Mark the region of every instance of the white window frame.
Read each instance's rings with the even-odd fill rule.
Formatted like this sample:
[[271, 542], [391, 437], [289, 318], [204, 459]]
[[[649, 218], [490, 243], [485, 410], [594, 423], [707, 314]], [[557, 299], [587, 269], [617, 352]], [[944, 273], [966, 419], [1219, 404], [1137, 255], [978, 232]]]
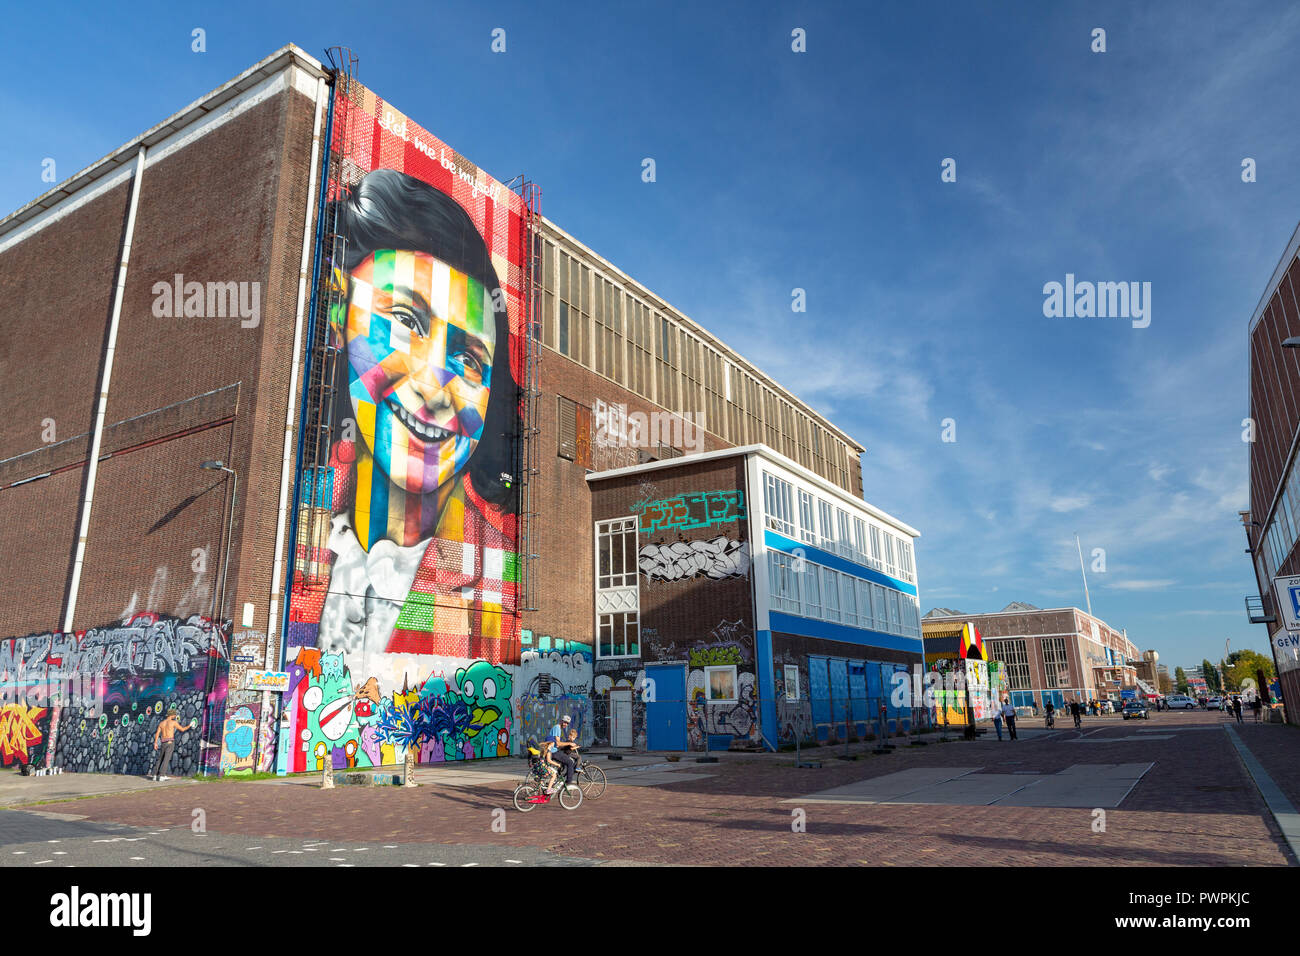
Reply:
[[859, 619], [857, 607], [855, 578], [846, 574], [840, 574], [840, 610], [844, 624], [856, 627]]
[[[798, 665], [787, 664], [783, 666], [785, 685], [785, 699], [789, 702], [797, 702], [800, 698], [800, 677]], [[793, 686], [793, 695], [790, 693]]]
[[791, 483], [769, 472], [764, 472], [764, 502], [767, 527], [791, 538], [795, 538], [793, 490]]
[[793, 570], [796, 559], [782, 551], [770, 550], [768, 554], [771, 603], [774, 608], [798, 614], [801, 608], [799, 581], [800, 575]]
[[838, 552], [843, 556], [852, 560], [854, 553], [852, 545], [850, 515], [841, 508], [836, 508]]
[[[635, 515], [595, 522], [596, 590], [602, 590], [637, 585], [639, 568], [638, 562], [639, 552], [638, 544], [639, 520]], [[601, 575], [600, 561], [603, 545], [607, 541], [612, 544], [615, 539], [620, 543], [618, 562], [614, 562], [612, 548], [610, 570], [608, 574]], [[633, 545], [631, 568], [625, 566], [626, 551], [624, 546], [626, 537], [631, 537]], [[620, 570], [613, 570], [617, 564]]]
[[[820, 580], [820, 565], [805, 560], [803, 574], [805, 576], [800, 586], [801, 601], [805, 616], [814, 617], [822, 617], [822, 602]], [[816, 590], [815, 598], [810, 596], [809, 592], [814, 589]]]
[[[840, 597], [838, 580], [839, 572], [827, 567], [820, 567], [823, 602], [823, 619], [834, 622], [841, 621]], [[832, 598], [834, 602], [833, 608], [831, 604]]]
[[800, 537], [802, 541], [811, 544], [816, 544], [816, 511], [813, 495], [809, 492], [801, 488], [798, 491], [799, 503]]
[[872, 603], [871, 582], [858, 578], [855, 582], [859, 619], [863, 627], [874, 629], [875, 621]]
[[[712, 703], [721, 704], [738, 702], [738, 681], [737, 666], [733, 665], [712, 665], [704, 667], [705, 693], [705, 703]], [[726, 698], [713, 698], [712, 693], [712, 673], [722, 671], [730, 672], [733, 696]]]
[[834, 507], [821, 498], [817, 499], [820, 534], [820, 546], [825, 550], [832, 552], [837, 552], [835, 539], [834, 514]]
[[866, 522], [862, 517], [853, 516], [853, 541], [854, 549], [857, 554], [859, 563], [869, 564], [869, 557], [867, 539]]

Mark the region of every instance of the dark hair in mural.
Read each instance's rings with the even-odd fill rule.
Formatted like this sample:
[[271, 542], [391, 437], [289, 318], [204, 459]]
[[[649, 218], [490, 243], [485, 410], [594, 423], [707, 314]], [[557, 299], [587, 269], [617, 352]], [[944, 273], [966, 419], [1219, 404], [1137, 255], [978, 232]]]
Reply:
[[[366, 175], [334, 204], [338, 217], [337, 232], [347, 240], [343, 266], [349, 272], [377, 250], [408, 250], [430, 254], [454, 269], [482, 283], [487, 290], [501, 289], [487, 246], [468, 213], [455, 199], [413, 176], [391, 169], [378, 169]], [[466, 465], [476, 492], [487, 501], [513, 511], [517, 494], [513, 481], [508, 485], [502, 481], [502, 473], [513, 475], [515, 440], [518, 428], [519, 393], [510, 362], [508, 315], [503, 304], [495, 313], [496, 341], [501, 344], [493, 356], [490, 391], [482, 439]], [[338, 423], [349, 415], [346, 390], [340, 388]]]

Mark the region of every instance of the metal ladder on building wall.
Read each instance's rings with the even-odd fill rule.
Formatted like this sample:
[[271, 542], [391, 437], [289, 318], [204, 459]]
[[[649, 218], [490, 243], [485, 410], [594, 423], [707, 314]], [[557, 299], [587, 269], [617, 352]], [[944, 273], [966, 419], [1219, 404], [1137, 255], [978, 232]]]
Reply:
[[[326, 206], [322, 245], [322, 259], [317, 277], [316, 301], [318, 305], [308, 332], [307, 392], [303, 412], [305, 420], [297, 507], [298, 518], [294, 560], [295, 564], [294, 586], [297, 590], [325, 579], [322, 569], [332, 516], [333, 493], [330, 454], [335, 426], [335, 410], [338, 393], [339, 350], [332, 342], [329, 320], [336, 307], [346, 300], [346, 290], [336, 288], [332, 279], [335, 267], [345, 271], [346, 239], [338, 234], [336, 206]], [[337, 51], [340, 63], [335, 72], [335, 114], [324, 187], [332, 200], [338, 199], [344, 189], [358, 182], [363, 172], [348, 158], [354, 154], [354, 123], [349, 122], [352, 104], [360, 92], [355, 80], [357, 58], [350, 50], [341, 47], [330, 50], [332, 64]]]
[[523, 285], [524, 379], [522, 383], [522, 431], [517, 447], [517, 473], [520, 478], [520, 517], [518, 551], [519, 594], [518, 609], [520, 613], [536, 611], [536, 585], [539, 542], [539, 514], [536, 510], [534, 491], [535, 478], [540, 474], [541, 459], [538, 444], [539, 427], [537, 417], [541, 394], [539, 377], [541, 360], [540, 347], [542, 312], [541, 189], [537, 183], [522, 179], [519, 192], [524, 201], [526, 220], [525, 234], [527, 246], [524, 265]]

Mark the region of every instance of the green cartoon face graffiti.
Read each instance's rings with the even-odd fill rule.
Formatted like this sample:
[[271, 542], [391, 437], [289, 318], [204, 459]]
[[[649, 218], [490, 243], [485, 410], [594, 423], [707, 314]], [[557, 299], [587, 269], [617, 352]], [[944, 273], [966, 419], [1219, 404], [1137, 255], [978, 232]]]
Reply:
[[321, 677], [311, 679], [310, 685], [303, 695], [303, 704], [307, 711], [312, 744], [323, 739], [330, 745], [338, 744], [352, 730], [355, 734], [354, 711], [355, 698], [348, 671], [342, 664], [341, 655], [325, 655], [321, 661]]
[[512, 679], [508, 672], [498, 666], [479, 660], [469, 667], [456, 670], [455, 677], [457, 691], [465, 702], [470, 712], [470, 727], [465, 734], [466, 738], [477, 743], [481, 733], [494, 747], [497, 741], [498, 722], [504, 725], [504, 716], [509, 714]]

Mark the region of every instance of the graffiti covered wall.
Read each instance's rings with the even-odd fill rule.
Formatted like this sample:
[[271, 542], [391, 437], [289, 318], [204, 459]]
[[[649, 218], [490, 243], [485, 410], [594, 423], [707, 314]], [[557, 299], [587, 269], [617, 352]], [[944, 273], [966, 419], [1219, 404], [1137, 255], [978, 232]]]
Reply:
[[[599, 701], [608, 701], [611, 690], [633, 689], [634, 745], [646, 746], [647, 714], [641, 690], [646, 664], [681, 664], [685, 678], [684, 700], [669, 702], [659, 696], [655, 708], [671, 707], [687, 725], [687, 746], [693, 749], [761, 746], [761, 729], [758, 709], [752, 584], [746, 484], [742, 457], [737, 457], [593, 483], [595, 520], [637, 515], [637, 574], [641, 660], [598, 660], [593, 685]], [[609, 732], [598, 714], [597, 736]]]
[[0, 640], [0, 759], [6, 766], [19, 762], [74, 771], [144, 774], [150, 771], [154, 755], [152, 735], [170, 707], [176, 707], [183, 727], [197, 720], [197, 729], [179, 734], [170, 769], [178, 776], [198, 772], [202, 754], [210, 770], [217, 767], [220, 744], [198, 739], [206, 725], [209, 737], [219, 741], [227, 689], [228, 638], [207, 619], [195, 614], [184, 620], [154, 613], [134, 614], [128, 622], [72, 633], [53, 632]]

